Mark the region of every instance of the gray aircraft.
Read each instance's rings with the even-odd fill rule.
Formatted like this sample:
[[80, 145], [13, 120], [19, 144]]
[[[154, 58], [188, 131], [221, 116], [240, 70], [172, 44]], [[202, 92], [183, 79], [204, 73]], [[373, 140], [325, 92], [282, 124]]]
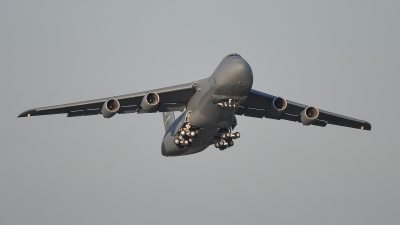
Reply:
[[[237, 119], [235, 115], [241, 115], [258, 118], [282, 119], [301, 123], [305, 125], [312, 125], [324, 127], [329, 124], [365, 130], [371, 130], [371, 123], [333, 113], [287, 100], [283, 98], [268, 94], [252, 89], [253, 81], [253, 74], [250, 65], [238, 54], [227, 54], [210, 77], [190, 83], [137, 93], [74, 103], [39, 108], [26, 111], [19, 115], [19, 117], [26, 117], [42, 115], [67, 113], [67, 117], [88, 116], [102, 114], [104, 118], [112, 118], [115, 114], [134, 113], [147, 113], [162, 112], [166, 132], [162, 141], [161, 151], [163, 156], [181, 156], [200, 152], [212, 145], [219, 149], [224, 150], [234, 145], [233, 139], [240, 138], [240, 133], [231, 131], [237, 126]], [[183, 112], [176, 120], [173, 111], [179, 111]]]

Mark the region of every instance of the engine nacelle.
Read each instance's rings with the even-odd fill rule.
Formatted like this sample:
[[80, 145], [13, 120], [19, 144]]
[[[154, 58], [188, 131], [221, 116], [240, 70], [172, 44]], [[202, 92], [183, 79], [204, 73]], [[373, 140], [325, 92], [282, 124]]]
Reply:
[[300, 113], [300, 119], [302, 124], [307, 126], [311, 124], [318, 118], [319, 114], [319, 110], [316, 108], [311, 106], [306, 108]]
[[158, 94], [156, 93], [147, 93], [143, 98], [140, 106], [143, 111], [148, 112], [155, 108], [156, 108], [160, 101], [160, 98]]
[[120, 104], [118, 100], [114, 99], [108, 99], [103, 105], [101, 112], [104, 118], [110, 118], [115, 115], [120, 108]]
[[272, 116], [277, 117], [281, 115], [285, 110], [287, 106], [287, 100], [281, 97], [275, 97], [277, 98], [273, 99], [269, 107], [269, 111]]

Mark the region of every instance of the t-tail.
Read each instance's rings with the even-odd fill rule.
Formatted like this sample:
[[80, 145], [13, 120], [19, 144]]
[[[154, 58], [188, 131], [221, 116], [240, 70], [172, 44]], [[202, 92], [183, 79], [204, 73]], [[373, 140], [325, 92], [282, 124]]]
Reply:
[[175, 121], [175, 117], [174, 112], [164, 112], [162, 113], [164, 122], [165, 130], [166, 131], [167, 131], [171, 124]]

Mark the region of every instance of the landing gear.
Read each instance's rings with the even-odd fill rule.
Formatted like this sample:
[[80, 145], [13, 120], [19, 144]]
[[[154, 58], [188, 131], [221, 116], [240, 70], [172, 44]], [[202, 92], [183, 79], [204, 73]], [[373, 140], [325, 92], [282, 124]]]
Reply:
[[188, 122], [184, 124], [183, 125], [179, 130], [175, 136], [177, 137], [174, 140], [174, 144], [180, 147], [189, 146], [190, 146], [197, 136], [197, 135], [199, 132], [199, 128], [197, 128], [193, 126], [189, 123]]
[[239, 100], [233, 99], [224, 99], [220, 100], [217, 104], [219, 107], [229, 109], [229, 108], [231, 109], [235, 109], [239, 106], [238, 101]]
[[220, 137], [219, 138], [214, 144], [215, 147], [220, 149], [222, 151], [234, 145], [233, 139], [236, 139], [240, 137], [240, 133], [239, 132], [231, 133], [231, 131], [229, 130], [224, 130], [220, 133]]

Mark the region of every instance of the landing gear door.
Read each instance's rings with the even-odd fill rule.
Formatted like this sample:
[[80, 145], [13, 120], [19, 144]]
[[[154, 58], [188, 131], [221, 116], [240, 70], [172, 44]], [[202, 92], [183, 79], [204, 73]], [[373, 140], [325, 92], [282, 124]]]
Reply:
[[232, 129], [233, 131], [234, 129], [237, 125], [237, 120], [235, 115], [233, 115]]

